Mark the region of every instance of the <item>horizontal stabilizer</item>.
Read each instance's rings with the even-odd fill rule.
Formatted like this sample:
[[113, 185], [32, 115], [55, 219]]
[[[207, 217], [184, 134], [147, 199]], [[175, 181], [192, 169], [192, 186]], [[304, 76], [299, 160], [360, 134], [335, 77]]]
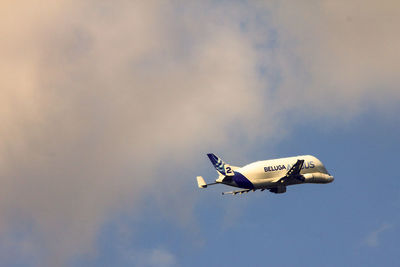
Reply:
[[206, 183], [203, 178], [202, 176], [197, 176], [196, 179], [197, 179], [197, 183], [199, 188], [207, 188], [207, 186], [212, 185], [218, 184], [216, 183], [218, 182], [212, 183], [206, 184]]
[[197, 176], [197, 183], [199, 188], [206, 188], [207, 186], [207, 185], [204, 180], [202, 176]]

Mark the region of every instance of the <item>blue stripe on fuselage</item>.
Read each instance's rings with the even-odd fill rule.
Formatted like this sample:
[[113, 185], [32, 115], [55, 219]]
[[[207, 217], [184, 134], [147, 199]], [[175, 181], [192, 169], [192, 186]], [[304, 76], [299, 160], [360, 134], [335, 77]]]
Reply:
[[248, 189], [253, 189], [254, 187], [254, 186], [245, 176], [238, 172], [234, 171], [233, 181], [237, 184], [238, 187]]

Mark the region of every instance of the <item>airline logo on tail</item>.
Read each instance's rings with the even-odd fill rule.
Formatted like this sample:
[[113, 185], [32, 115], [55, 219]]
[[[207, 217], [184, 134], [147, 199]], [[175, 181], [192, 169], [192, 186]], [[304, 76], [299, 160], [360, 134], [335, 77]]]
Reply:
[[215, 155], [211, 153], [209, 154], [207, 154], [207, 155], [212, 163], [216, 170], [223, 175], [227, 176], [231, 176], [235, 174], [234, 173], [231, 167], [227, 164], [226, 164], [219, 158]]

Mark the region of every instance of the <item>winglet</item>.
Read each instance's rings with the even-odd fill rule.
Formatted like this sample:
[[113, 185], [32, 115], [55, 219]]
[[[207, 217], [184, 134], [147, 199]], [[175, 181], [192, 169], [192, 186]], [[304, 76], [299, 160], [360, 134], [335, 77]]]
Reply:
[[197, 183], [199, 188], [206, 188], [207, 186], [207, 185], [204, 180], [202, 176], [197, 176]]

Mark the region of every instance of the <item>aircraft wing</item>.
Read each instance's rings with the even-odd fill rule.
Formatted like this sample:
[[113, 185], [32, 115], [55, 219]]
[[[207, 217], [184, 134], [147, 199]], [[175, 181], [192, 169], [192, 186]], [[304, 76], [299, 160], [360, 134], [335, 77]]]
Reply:
[[253, 189], [244, 189], [242, 190], [233, 191], [227, 192], [222, 192], [222, 195], [230, 194], [234, 195], [238, 194], [247, 193]]
[[282, 184], [285, 184], [294, 179], [303, 183], [304, 179], [300, 174], [300, 172], [304, 163], [304, 160], [297, 160], [297, 161], [286, 174], [285, 176], [274, 181], [275, 182]]

